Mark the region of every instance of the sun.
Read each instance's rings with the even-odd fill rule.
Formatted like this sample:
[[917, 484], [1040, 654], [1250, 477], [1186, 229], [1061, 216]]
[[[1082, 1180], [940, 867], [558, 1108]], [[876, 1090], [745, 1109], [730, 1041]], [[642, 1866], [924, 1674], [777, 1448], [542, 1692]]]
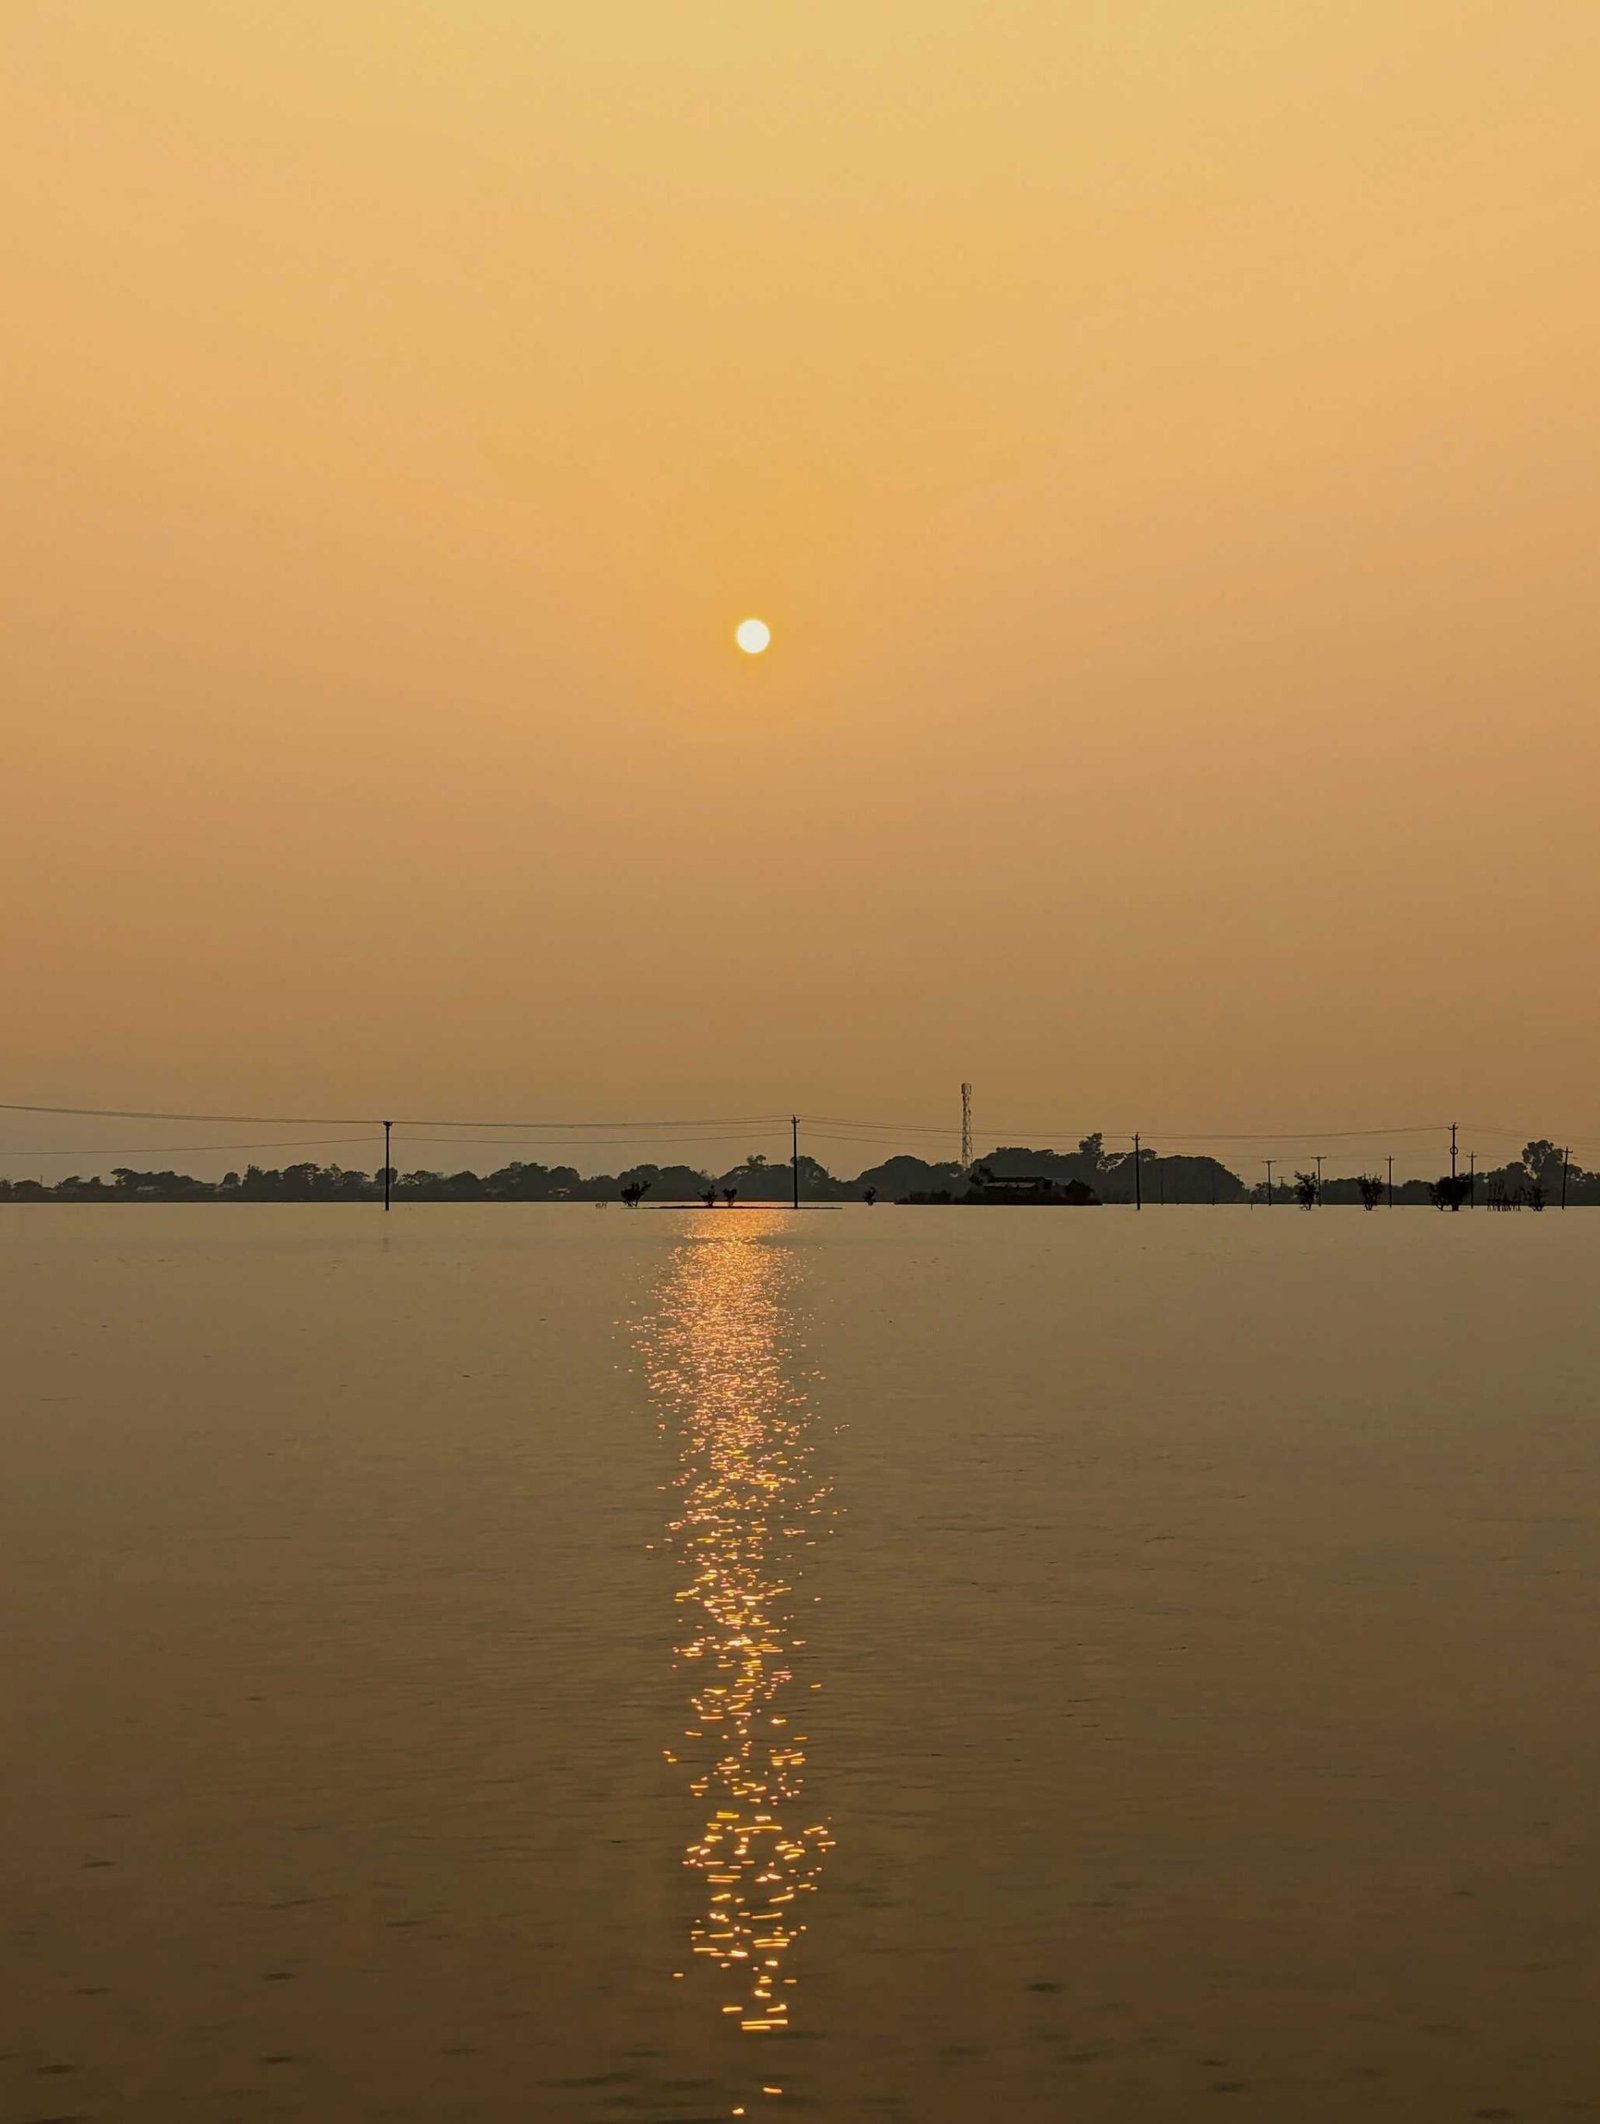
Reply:
[[766, 652], [771, 640], [771, 630], [765, 622], [758, 618], [751, 617], [740, 621], [735, 630], [735, 640], [740, 649], [749, 655], [755, 656]]

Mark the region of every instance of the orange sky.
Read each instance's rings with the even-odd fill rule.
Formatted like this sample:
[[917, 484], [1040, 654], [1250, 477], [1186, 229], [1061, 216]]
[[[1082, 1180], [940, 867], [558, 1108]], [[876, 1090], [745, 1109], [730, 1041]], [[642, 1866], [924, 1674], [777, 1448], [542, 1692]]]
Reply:
[[[1600, 16], [1591, 0], [1102, 0], [587, 0], [580, 9], [491, 0], [12, 0], [6, 21], [4, 643], [6, 1098], [267, 1111], [741, 1115], [776, 1108], [942, 1120], [968, 1076], [990, 1121], [1204, 1130], [1473, 1116], [1597, 1137], [1596, 591]], [[730, 629], [748, 611], [776, 629], [764, 661], [738, 657]]]

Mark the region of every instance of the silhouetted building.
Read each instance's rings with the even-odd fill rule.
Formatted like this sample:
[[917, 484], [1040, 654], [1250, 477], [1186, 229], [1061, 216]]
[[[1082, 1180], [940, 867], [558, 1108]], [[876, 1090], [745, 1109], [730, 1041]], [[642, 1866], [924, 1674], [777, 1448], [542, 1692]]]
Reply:
[[982, 1167], [975, 1169], [972, 1186], [962, 1199], [965, 1203], [1076, 1206], [1100, 1206], [1100, 1198], [1093, 1188], [1078, 1179], [1059, 1179], [1046, 1175], [992, 1174]]

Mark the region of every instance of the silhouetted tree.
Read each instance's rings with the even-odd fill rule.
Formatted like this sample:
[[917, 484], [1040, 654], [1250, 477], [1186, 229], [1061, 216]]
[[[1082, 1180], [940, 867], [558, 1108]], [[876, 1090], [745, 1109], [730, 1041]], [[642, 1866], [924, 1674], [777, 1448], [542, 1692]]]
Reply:
[[708, 1176], [685, 1166], [676, 1165], [664, 1168], [652, 1163], [641, 1163], [618, 1174], [616, 1192], [621, 1192], [630, 1184], [638, 1183], [646, 1191], [653, 1192], [664, 1202], [687, 1200], [699, 1193], [706, 1183]]
[[627, 1178], [648, 1177], [653, 1181], [653, 1191], [661, 1202], [684, 1202], [701, 1196], [712, 1177], [703, 1171], [680, 1163], [658, 1168], [648, 1168], [630, 1173]]
[[1559, 1186], [1562, 1149], [1548, 1139], [1537, 1139], [1528, 1143], [1524, 1148], [1521, 1162], [1530, 1179], [1539, 1182], [1548, 1190]]
[[117, 1192], [124, 1195], [157, 1199], [189, 1199], [208, 1196], [214, 1192], [210, 1185], [169, 1169], [148, 1171], [119, 1167], [112, 1170]]
[[1360, 1174], [1358, 1180], [1363, 1208], [1368, 1211], [1374, 1209], [1383, 1196], [1385, 1184], [1381, 1176], [1374, 1174]]
[[868, 1186], [863, 1193], [863, 1199], [869, 1207], [873, 1205], [877, 1199], [878, 1191], [875, 1186]]
[[803, 1198], [820, 1199], [834, 1192], [836, 1185], [830, 1172], [821, 1162], [802, 1152], [797, 1160], [787, 1168], [790, 1174], [798, 1177], [798, 1191]]
[[964, 1177], [962, 1169], [956, 1161], [931, 1164], [919, 1158], [901, 1154], [866, 1169], [855, 1178], [854, 1188], [860, 1190], [872, 1186], [882, 1200], [899, 1201], [911, 1193], [948, 1189]]
[[1297, 1171], [1294, 1176], [1294, 1190], [1296, 1198], [1303, 1209], [1309, 1210], [1317, 1206], [1318, 1198], [1318, 1182], [1315, 1174]]
[[707, 1188], [701, 1192], [700, 1198], [706, 1208], [711, 1209], [715, 1207], [717, 1196], [715, 1188]]
[[644, 1193], [648, 1192], [651, 1185], [649, 1180], [632, 1180], [623, 1185], [620, 1190], [621, 1198], [628, 1207], [636, 1209]]
[[738, 1194], [738, 1187], [724, 1186], [721, 1191], [724, 1203], [731, 1208]]
[[[735, 1186], [741, 1199], [749, 1203], [787, 1202], [795, 1185], [795, 1168], [789, 1160], [774, 1162], [756, 1154], [717, 1175], [712, 1175], [719, 1187]], [[802, 1152], [798, 1162], [799, 1192], [803, 1200], [814, 1201], [855, 1199], [856, 1185], [837, 1182], [819, 1161]]]

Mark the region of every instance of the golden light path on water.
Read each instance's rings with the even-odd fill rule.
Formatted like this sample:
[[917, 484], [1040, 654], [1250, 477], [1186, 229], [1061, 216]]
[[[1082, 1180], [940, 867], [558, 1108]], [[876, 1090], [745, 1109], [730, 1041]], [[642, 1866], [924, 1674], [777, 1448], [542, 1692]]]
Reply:
[[[806, 1555], [832, 1528], [831, 1484], [815, 1462], [814, 1416], [798, 1371], [792, 1296], [799, 1273], [790, 1220], [780, 1212], [708, 1211], [677, 1249], [640, 1343], [664, 1438], [676, 1456], [665, 1545], [681, 1567], [675, 1598], [683, 1614], [673, 1657], [688, 1686], [688, 1720], [667, 1759], [685, 1764], [690, 1792], [704, 1804], [704, 1825], [686, 1846], [685, 1864], [702, 1877], [704, 1893], [689, 1930], [695, 1975], [716, 1985], [718, 2010], [752, 2038], [768, 2039], [790, 2027], [797, 1976], [791, 1966], [833, 1837], [829, 1822], [805, 1805], [807, 1718], [821, 1684], [807, 1671], [808, 1613], [818, 1597], [804, 1589]], [[767, 2069], [753, 2098], [781, 2095], [781, 2074]]]

